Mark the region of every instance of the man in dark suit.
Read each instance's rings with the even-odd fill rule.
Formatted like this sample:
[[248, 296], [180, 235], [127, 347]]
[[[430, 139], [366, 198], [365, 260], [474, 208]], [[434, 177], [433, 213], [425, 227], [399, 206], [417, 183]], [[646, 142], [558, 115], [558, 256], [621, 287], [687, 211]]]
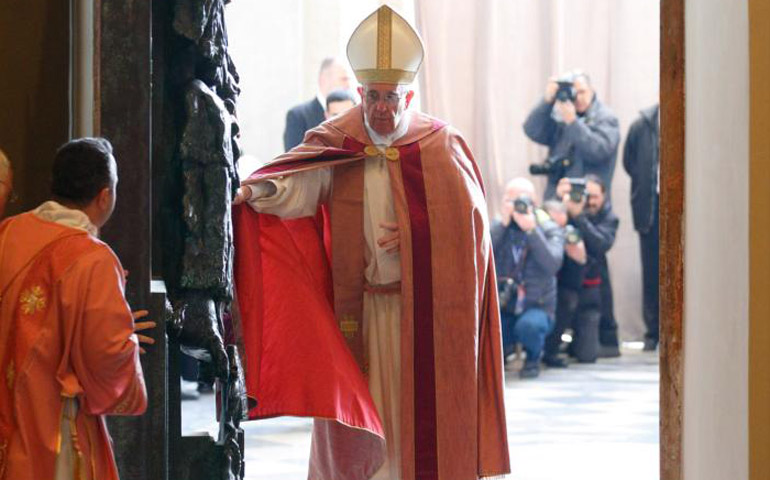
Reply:
[[631, 198], [634, 226], [639, 234], [642, 263], [643, 283], [643, 317], [647, 329], [644, 346], [645, 351], [654, 351], [657, 347], [659, 339], [659, 261], [658, 257], [659, 241], [659, 105], [655, 105], [642, 111], [640, 116], [630, 127], [623, 154], [623, 166], [632, 179], [631, 188]]
[[313, 99], [292, 108], [287, 114], [284, 136], [284, 147], [287, 152], [301, 143], [307, 130], [314, 128], [325, 120], [326, 97], [331, 91], [350, 88], [350, 81], [348, 71], [344, 64], [338, 59], [330, 57], [323, 60], [320, 68], [317, 94]]

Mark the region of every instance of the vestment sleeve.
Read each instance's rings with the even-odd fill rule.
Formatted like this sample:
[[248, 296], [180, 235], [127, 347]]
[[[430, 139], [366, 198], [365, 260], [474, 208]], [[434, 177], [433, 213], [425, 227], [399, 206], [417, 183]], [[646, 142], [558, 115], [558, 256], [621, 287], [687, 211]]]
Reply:
[[61, 289], [62, 314], [65, 321], [74, 323], [70, 357], [73, 369], [82, 389], [79, 397], [81, 408], [90, 414], [117, 414], [130, 415], [143, 413], [147, 405], [147, 395], [139, 355], [138, 341], [134, 331], [134, 321], [123, 291], [123, 271], [117, 260], [106, 248], [88, 255], [71, 268], [60, 283]]
[[323, 167], [297, 173], [276, 179], [267, 180], [276, 186], [276, 192], [273, 196], [250, 200], [248, 204], [258, 212], [270, 214], [285, 218], [296, 218], [307, 217], [316, 215], [319, 205], [326, 202], [329, 197], [331, 186], [331, 168]]

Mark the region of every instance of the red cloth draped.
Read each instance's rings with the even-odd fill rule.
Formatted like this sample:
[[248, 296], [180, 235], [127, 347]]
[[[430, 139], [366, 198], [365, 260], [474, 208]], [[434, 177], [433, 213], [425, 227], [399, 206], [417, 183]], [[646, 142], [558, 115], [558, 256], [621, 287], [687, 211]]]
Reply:
[[323, 241], [315, 217], [284, 221], [271, 215], [257, 213], [244, 204], [233, 208], [235, 234], [240, 248], [236, 249], [235, 275], [245, 343], [250, 346], [246, 362], [247, 392], [259, 402], [249, 413], [250, 420], [282, 415], [303, 416], [333, 419], [352, 427], [367, 430], [382, 437], [383, 429], [365, 380], [348, 349], [336, 323], [330, 300], [331, 276]]

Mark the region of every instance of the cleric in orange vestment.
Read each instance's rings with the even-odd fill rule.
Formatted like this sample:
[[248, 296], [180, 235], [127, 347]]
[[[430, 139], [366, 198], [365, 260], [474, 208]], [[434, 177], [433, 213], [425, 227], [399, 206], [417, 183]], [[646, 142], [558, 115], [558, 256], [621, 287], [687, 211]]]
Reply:
[[469, 147], [457, 131], [440, 120], [407, 109], [415, 93], [409, 89], [423, 59], [423, 44], [411, 25], [385, 5], [361, 22], [348, 43], [348, 57], [360, 83], [361, 104], [307, 132], [304, 143], [252, 174], [239, 188], [235, 207], [236, 281], [246, 352], [247, 391], [260, 403], [249, 413], [252, 419], [283, 415], [315, 416], [309, 472], [310, 480], [471, 480], [502, 476], [510, 471], [503, 394], [503, 366], [499, 315], [486, 202], [481, 178]]
[[118, 476], [103, 415], [135, 415], [143, 413], [148, 403], [139, 357], [139, 340], [152, 341], [133, 332], [154, 326], [153, 322], [133, 322], [147, 312], [132, 314], [124, 297], [125, 273], [113, 251], [97, 238], [98, 230], [109, 218], [114, 208], [117, 170], [110, 143], [103, 139], [79, 139], [65, 144], [56, 154], [53, 171], [52, 200], [27, 213], [8, 218], [0, 224], [0, 464], [0, 480], [117, 480]]

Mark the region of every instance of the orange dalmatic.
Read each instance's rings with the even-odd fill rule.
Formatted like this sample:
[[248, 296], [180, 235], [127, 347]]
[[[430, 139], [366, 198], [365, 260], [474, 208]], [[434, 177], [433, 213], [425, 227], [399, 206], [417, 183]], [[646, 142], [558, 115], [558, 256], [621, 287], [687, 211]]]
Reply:
[[[67, 267], [83, 253], [95, 246], [90, 242], [82, 242], [87, 233], [67, 232], [47, 246], [31, 259], [31, 265], [23, 281], [18, 298], [1, 297], [3, 302], [9, 302], [14, 305], [10, 323], [2, 326], [2, 354], [0, 366], [5, 380], [0, 387], [3, 393], [0, 397], [0, 449], [3, 453], [0, 457], [0, 473], [4, 472], [7, 459], [8, 445], [16, 426], [14, 411], [14, 388], [18, 369], [23, 367], [29, 359], [30, 351], [41, 331], [46, 317], [47, 309], [51, 307], [49, 299], [53, 286], [53, 281], [60, 276]], [[66, 242], [69, 256], [63, 258], [54, 255]]]
[[[132, 323], [132, 316], [123, 296], [120, 264], [107, 246], [84, 231], [41, 220], [30, 212], [5, 221], [0, 227], [0, 370], [0, 479], [31, 479], [54, 478], [58, 456], [64, 442], [69, 442], [73, 456], [71, 477], [77, 479], [118, 479], [102, 414], [122, 411], [139, 414], [146, 407], [146, 396]], [[67, 401], [78, 407], [68, 418], [69, 438], [62, 438], [60, 428]]]

